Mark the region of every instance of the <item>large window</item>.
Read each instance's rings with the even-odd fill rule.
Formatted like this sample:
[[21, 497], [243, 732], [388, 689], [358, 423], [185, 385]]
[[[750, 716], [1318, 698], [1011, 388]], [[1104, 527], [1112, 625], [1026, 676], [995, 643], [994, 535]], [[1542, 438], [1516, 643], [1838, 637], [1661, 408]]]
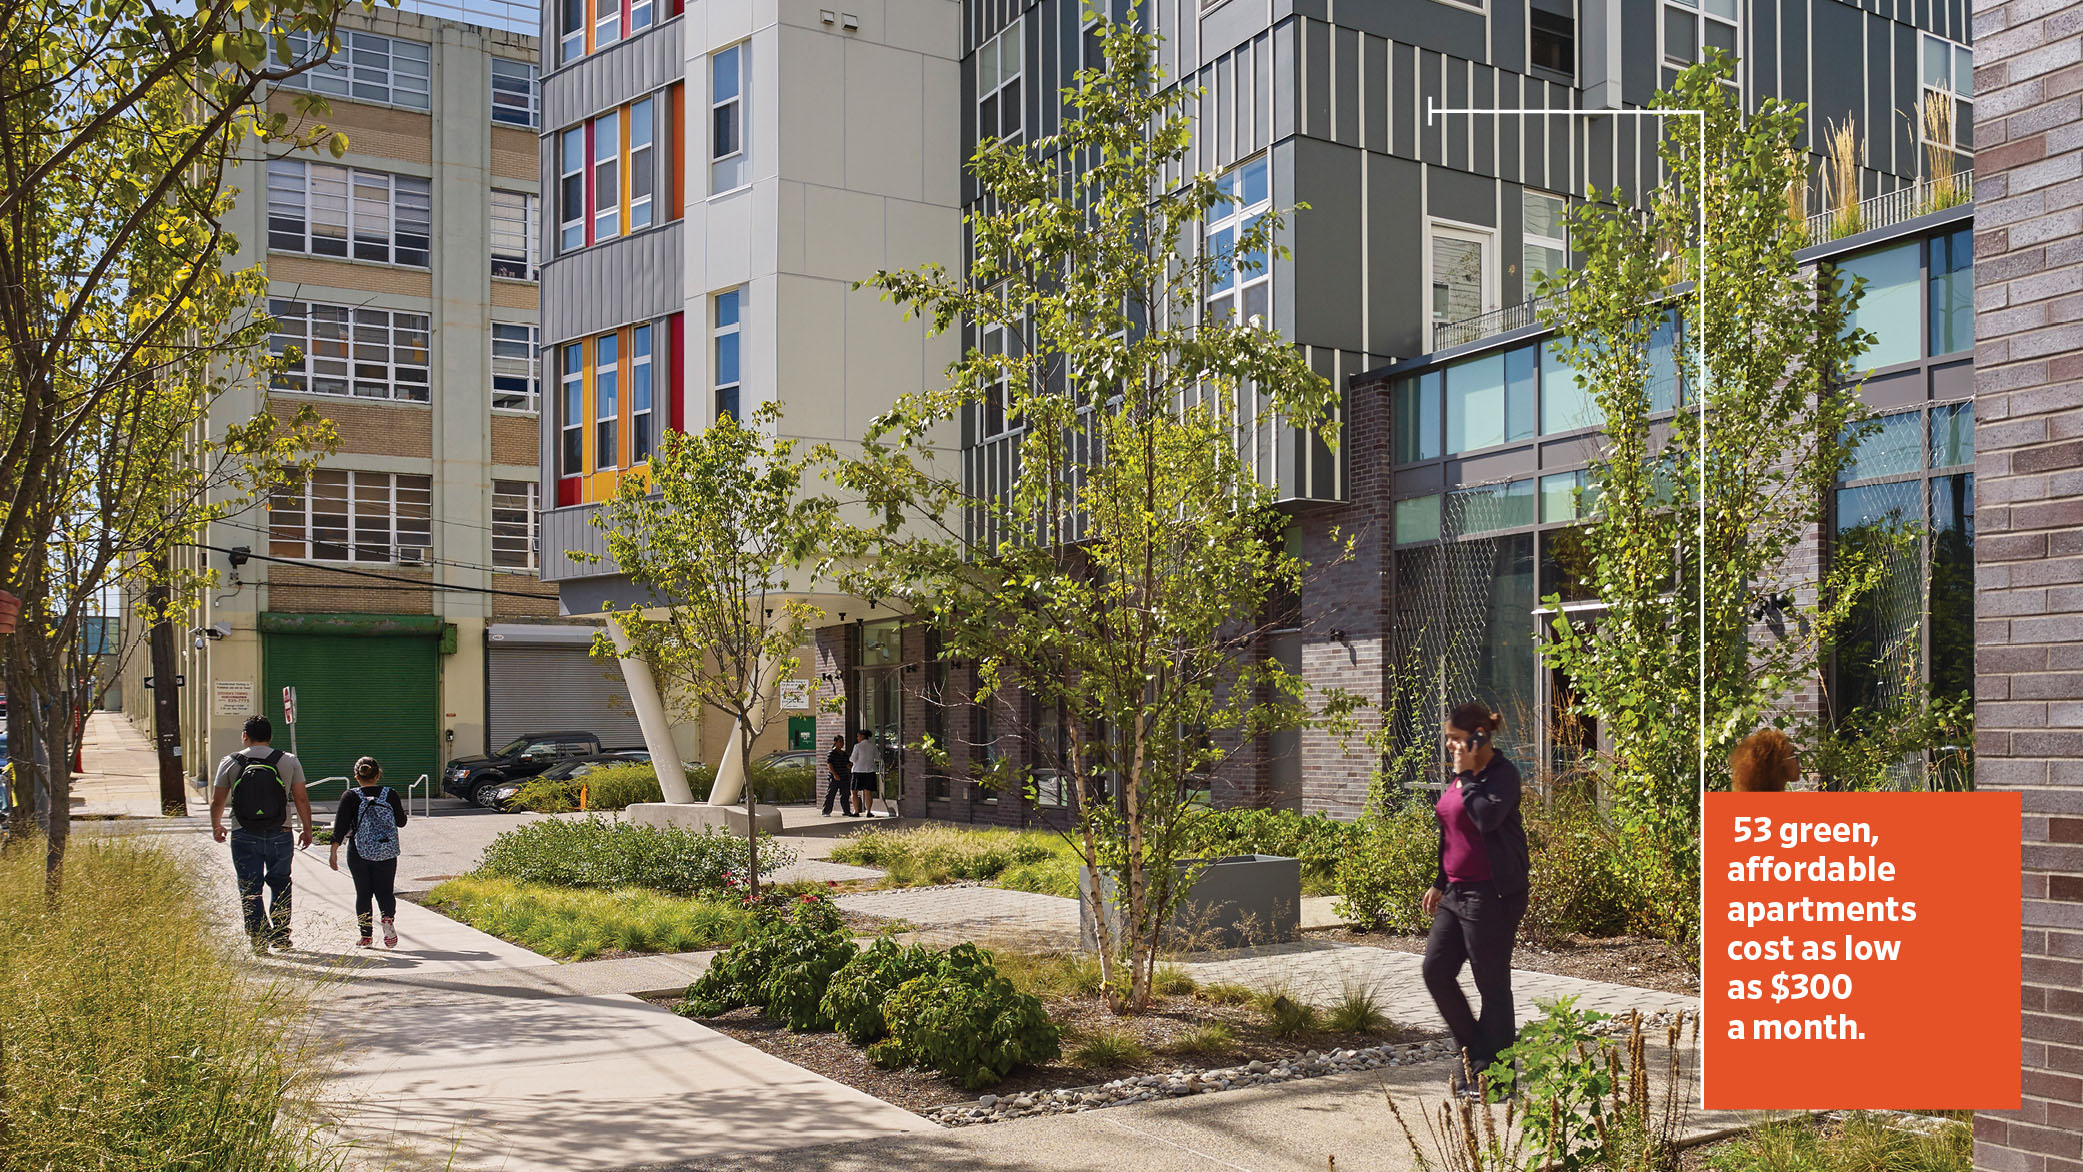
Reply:
[[317, 469], [305, 483], [275, 489], [269, 501], [269, 551], [272, 556], [315, 560], [421, 564], [427, 560], [431, 537], [431, 476], [325, 469]]
[[711, 195], [737, 189], [750, 181], [745, 139], [745, 90], [747, 45], [740, 44], [710, 54], [711, 92], [710, 189]]
[[1738, 0], [1665, 0], [1662, 10], [1662, 33], [1663, 87], [1669, 89], [1675, 82], [1678, 72], [1703, 59], [1707, 49], [1719, 49], [1732, 58], [1737, 56]]
[[1448, 366], [1445, 371], [1446, 454], [1452, 454], [1489, 447], [1533, 436], [1537, 420], [1537, 347], [1528, 346], [1494, 352]]
[[[422, 110], [430, 108], [431, 57], [429, 44], [357, 31], [340, 31], [338, 46], [328, 60], [279, 83], [283, 87], [303, 89], [331, 96], [391, 104]], [[292, 32], [276, 41], [277, 61], [300, 62], [312, 61], [323, 54], [323, 43], [308, 32]]]
[[592, 241], [597, 243], [621, 235], [620, 144], [620, 111], [612, 111], [594, 119], [592, 123], [593, 148], [592, 153]]
[[328, 395], [427, 402], [430, 395], [429, 322], [428, 315], [270, 298], [269, 312], [274, 321], [270, 351], [284, 357], [293, 349], [299, 354], [296, 362], [274, 373], [270, 384], [273, 389]]
[[1971, 150], [1973, 122], [1973, 56], [1970, 48], [1927, 33], [1922, 37], [1922, 106], [1917, 113], [1920, 139], [1927, 144], [1962, 151]]
[[568, 63], [583, 56], [586, 51], [587, 0], [557, 0], [559, 49], [559, 63]]
[[562, 347], [560, 386], [561, 407], [559, 421], [560, 431], [559, 476], [577, 476], [584, 472], [584, 425], [585, 403], [584, 370], [584, 345], [575, 341]]
[[651, 454], [653, 438], [653, 389], [652, 330], [649, 325], [636, 326], [631, 332], [630, 407], [631, 429], [630, 466], [647, 462]]
[[741, 360], [741, 333], [742, 289], [733, 289], [713, 295], [714, 315], [713, 343], [715, 416], [740, 420]]
[[538, 326], [526, 324], [493, 322], [491, 341], [491, 405], [494, 409], [534, 412], [538, 409], [540, 378], [538, 356]]
[[1929, 240], [1928, 353], [1934, 357], [1972, 350], [1974, 342], [1973, 263], [1972, 228], [1967, 228]]
[[585, 131], [583, 127], [575, 127], [561, 134], [559, 153], [559, 195], [560, 251], [571, 251], [586, 245], [586, 174]]
[[1263, 155], [1224, 174], [1218, 182], [1222, 193], [1236, 202], [1219, 204], [1211, 209], [1206, 224], [1206, 247], [1217, 266], [1208, 291], [1207, 320], [1214, 322], [1236, 319], [1270, 329], [1271, 272], [1266, 250], [1257, 249], [1241, 254], [1236, 251], [1236, 239], [1260, 220], [1270, 207], [1269, 162]]
[[1576, 75], [1576, 16], [1574, 0], [1532, 0], [1529, 27], [1529, 64], [1536, 75], [1547, 75], [1559, 80], [1574, 82]]
[[1491, 255], [1495, 237], [1488, 231], [1433, 222], [1429, 227], [1429, 274], [1431, 319], [1436, 325], [1473, 318], [1497, 306]]
[[272, 160], [268, 165], [268, 242], [270, 249], [421, 267], [428, 266], [431, 210], [429, 181], [421, 178], [292, 160]]
[[537, 66], [531, 63], [494, 56], [491, 63], [491, 119], [495, 122], [530, 128], [538, 127], [540, 119], [540, 102]]
[[1840, 261], [1835, 265], [1848, 282], [1863, 279], [1863, 295], [1847, 323], [1847, 330], [1863, 329], [1873, 334], [1876, 342], [1856, 361], [1862, 371], [1916, 361], [1923, 353], [1920, 331], [1924, 310], [1921, 283], [1921, 247], [1917, 241], [1907, 241]]
[[493, 480], [492, 485], [492, 562], [499, 569], [532, 570], [537, 567], [538, 523], [538, 484], [533, 481]]
[[1022, 97], [1023, 51], [1022, 22], [1017, 18], [1002, 31], [979, 48], [976, 55], [978, 107], [977, 120], [979, 142], [994, 138], [1012, 141], [1022, 137]]
[[621, 39], [622, 32], [621, 15], [621, 5], [613, 0], [597, 4], [597, 12], [594, 23], [594, 50], [604, 48]]
[[620, 467], [619, 422], [619, 335], [611, 333], [599, 336], [594, 342], [594, 384], [595, 428], [594, 465], [596, 470]]
[[490, 192], [490, 234], [491, 276], [522, 280], [537, 280], [538, 259], [535, 247], [539, 231], [538, 197], [533, 194], [502, 191], [495, 189]]
[[557, 135], [559, 250], [565, 252], [627, 235], [679, 216], [679, 165], [671, 150], [673, 127], [682, 120], [678, 112], [682, 91], [676, 86], [598, 115]]
[[1523, 192], [1522, 298], [1534, 297], [1540, 277], [1564, 273], [1569, 267], [1566, 219], [1567, 202], [1564, 197], [1529, 189]]
[[632, 232], [652, 225], [654, 214], [654, 198], [656, 186], [655, 98], [645, 98], [629, 106], [629, 227]]

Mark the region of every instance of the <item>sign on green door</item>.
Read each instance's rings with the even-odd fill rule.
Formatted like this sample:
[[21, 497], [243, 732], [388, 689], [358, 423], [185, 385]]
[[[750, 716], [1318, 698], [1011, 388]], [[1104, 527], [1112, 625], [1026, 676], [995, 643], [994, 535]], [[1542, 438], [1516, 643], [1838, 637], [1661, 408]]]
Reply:
[[793, 716], [788, 718], [788, 747], [792, 750], [814, 750], [816, 746], [816, 717]]

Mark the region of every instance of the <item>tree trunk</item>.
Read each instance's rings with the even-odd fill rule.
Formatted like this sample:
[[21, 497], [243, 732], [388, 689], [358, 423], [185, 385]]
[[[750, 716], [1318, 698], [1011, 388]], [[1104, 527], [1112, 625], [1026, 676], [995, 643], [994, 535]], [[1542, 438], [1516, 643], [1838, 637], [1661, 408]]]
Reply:
[[162, 615], [150, 632], [150, 666], [153, 677], [162, 684], [153, 690], [153, 726], [159, 773], [160, 802], [163, 816], [182, 817], [187, 813], [183, 769], [178, 690], [164, 685], [176, 677], [173, 623], [165, 613], [168, 602], [168, 590], [162, 583], [151, 586], [149, 604]]
[[744, 717], [739, 721], [740, 759], [746, 766], [744, 790], [748, 827], [748, 862], [750, 893], [756, 899], [759, 893], [760, 876], [758, 859], [756, 787], [749, 773], [749, 755], [751, 744], [750, 725]]
[[49, 803], [46, 849], [46, 892], [54, 898], [62, 887], [64, 859], [69, 842], [71, 761], [73, 745], [73, 702], [70, 690], [62, 687], [52, 690], [49, 716], [41, 743], [46, 761], [46, 787]]

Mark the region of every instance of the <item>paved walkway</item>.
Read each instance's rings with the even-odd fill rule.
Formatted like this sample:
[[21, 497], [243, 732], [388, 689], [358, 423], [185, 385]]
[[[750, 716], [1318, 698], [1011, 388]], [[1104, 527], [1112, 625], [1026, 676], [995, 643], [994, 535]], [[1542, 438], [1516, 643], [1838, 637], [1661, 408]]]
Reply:
[[[157, 755], [148, 738], [122, 713], [98, 711], [89, 716], [84, 731], [80, 763], [84, 768], [72, 778], [72, 813], [77, 817], [116, 816], [153, 817], [160, 815]], [[192, 801], [195, 791], [187, 788], [186, 795]]]

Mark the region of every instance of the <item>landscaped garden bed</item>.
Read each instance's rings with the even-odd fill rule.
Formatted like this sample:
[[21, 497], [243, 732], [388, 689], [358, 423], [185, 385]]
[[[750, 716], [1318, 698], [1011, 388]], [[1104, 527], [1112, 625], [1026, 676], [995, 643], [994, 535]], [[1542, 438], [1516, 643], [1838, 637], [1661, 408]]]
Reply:
[[[1571, 935], [1534, 942], [1523, 939], [1512, 950], [1513, 968], [1676, 993], [1699, 994], [1699, 976], [1690, 957], [1665, 941], [1640, 937], [1591, 937]], [[1307, 929], [1303, 936], [1417, 954], [1425, 952], [1426, 936], [1380, 931], [1355, 932], [1347, 928]]]
[[1804, 1115], [1766, 1122], [1740, 1136], [1691, 1148], [1682, 1154], [1682, 1172], [1970, 1172], [1972, 1165], [1972, 1112], [1952, 1112], [1930, 1116], [1891, 1112], [1842, 1112], [1816, 1118]]

